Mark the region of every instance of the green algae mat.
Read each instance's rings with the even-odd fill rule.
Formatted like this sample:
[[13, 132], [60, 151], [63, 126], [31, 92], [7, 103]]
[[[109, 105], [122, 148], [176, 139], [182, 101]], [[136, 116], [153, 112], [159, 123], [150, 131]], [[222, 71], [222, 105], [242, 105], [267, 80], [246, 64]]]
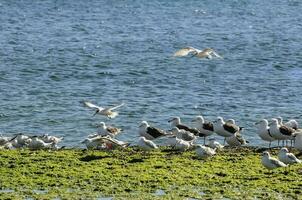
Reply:
[[[76, 149], [69, 149], [56, 151], [0, 150], [0, 199], [108, 199], [230, 199], [302, 199], [302, 165], [294, 165], [289, 168], [277, 169], [270, 172], [261, 165], [261, 153], [263, 149], [248, 147], [233, 149], [225, 149], [212, 158], [205, 160], [198, 160], [194, 151], [183, 152], [177, 152], [167, 149], [163, 149], [150, 152], [142, 152], [136, 149], [126, 149], [110, 151], [91, 151]], [[276, 156], [277, 149], [271, 153]]]

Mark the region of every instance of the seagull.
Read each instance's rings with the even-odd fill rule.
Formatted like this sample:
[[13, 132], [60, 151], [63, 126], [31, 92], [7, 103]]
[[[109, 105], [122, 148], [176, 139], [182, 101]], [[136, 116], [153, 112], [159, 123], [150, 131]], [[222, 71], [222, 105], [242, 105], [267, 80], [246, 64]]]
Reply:
[[228, 146], [239, 146], [244, 145], [248, 143], [249, 143], [249, 142], [245, 140], [239, 132], [237, 132], [233, 135], [225, 138], [225, 139], [227, 143], [228, 144], [230, 145]]
[[18, 144], [23, 145], [25, 145], [27, 143], [30, 138], [30, 137], [23, 134], [24, 133], [20, 133], [15, 135], [15, 139], [16, 139]]
[[98, 150], [103, 149], [105, 145], [104, 144], [103, 140], [99, 138], [101, 137], [99, 136], [91, 138], [86, 138], [85, 140], [80, 143], [82, 143], [86, 145], [87, 149], [96, 149]]
[[255, 123], [255, 124], [257, 127], [258, 128], [257, 131], [256, 131], [259, 136], [262, 140], [270, 142], [269, 143], [269, 149], [271, 145], [271, 142], [275, 140], [275, 138], [271, 135], [269, 126], [267, 125], [269, 124], [267, 120], [265, 119], [263, 119], [261, 120], [260, 121]]
[[170, 135], [168, 134], [164, 131], [158, 128], [150, 126], [147, 122], [148, 121], [142, 121], [140, 125], [139, 126], [139, 135], [146, 138], [146, 139], [151, 140], [155, 139], [160, 137]]
[[173, 147], [172, 145], [173, 148], [180, 151], [184, 151], [189, 149], [192, 145], [193, 141], [186, 141], [182, 139], [176, 137], [175, 139], [175, 143]]
[[1, 133], [0, 138], [0, 146], [3, 145], [5, 145], [8, 141], [9, 143], [10, 138], [2, 135]]
[[64, 138], [65, 137], [61, 137], [51, 136], [47, 134], [45, 134], [41, 136], [40, 139], [44, 141], [46, 143], [54, 143], [55, 145], [62, 141]]
[[295, 131], [295, 130], [291, 128], [284, 125], [281, 125], [279, 124], [277, 119], [273, 118], [271, 123], [270, 126], [269, 130], [273, 138], [277, 139], [278, 140], [282, 140], [293, 139], [293, 135]]
[[198, 157], [198, 158], [205, 159], [209, 157], [211, 157], [215, 155], [216, 153], [216, 149], [212, 149], [212, 148], [201, 145], [196, 145], [196, 150], [195, 150]]
[[120, 147], [124, 148], [130, 145], [129, 144], [129, 143], [122, 141], [116, 139], [111, 137], [110, 135], [105, 135], [107, 136], [97, 136], [94, 138], [89, 138], [93, 140], [95, 144], [98, 149], [102, 148], [103, 149], [111, 149], [109, 150], [116, 148], [116, 147]]
[[158, 147], [155, 143], [150, 140], [149, 140], [144, 137], [140, 137], [138, 143], [138, 145], [141, 149], [146, 150], [158, 149]]
[[236, 133], [241, 131], [243, 128], [238, 126], [234, 124], [229, 123], [225, 123], [222, 117], [218, 117], [217, 120], [216, 120], [213, 122], [214, 132], [223, 137], [228, 137], [232, 136]]
[[192, 133], [188, 131], [183, 130], [179, 130], [177, 127], [173, 127], [172, 129], [172, 133], [178, 138], [186, 141], [194, 141], [196, 140], [196, 136]]
[[31, 140], [28, 145], [28, 148], [31, 149], [35, 150], [42, 149], [49, 149], [55, 147], [55, 146], [54, 142], [48, 143], [47, 143], [42, 140], [37, 137], [39, 136], [32, 136], [30, 140]]
[[300, 130], [302, 129], [299, 129], [299, 131], [296, 131], [294, 134], [295, 141], [294, 146], [294, 147], [300, 151], [302, 151], [302, 132]]
[[278, 156], [279, 160], [286, 164], [290, 164], [301, 163], [301, 160], [297, 159], [295, 155], [293, 153], [289, 153], [288, 149], [285, 147], [283, 147], [279, 152]]
[[192, 133], [196, 136], [204, 137], [204, 134], [203, 134], [195, 128], [192, 128], [186, 125], [182, 124], [180, 119], [179, 117], [175, 117], [168, 121], [169, 122], [171, 123], [172, 128], [175, 127], [179, 128], [177, 129], [188, 131]]
[[109, 126], [105, 126], [107, 125], [103, 122], [100, 122], [98, 125], [99, 128], [98, 133], [99, 135], [104, 136], [108, 135], [112, 137], [113, 138], [117, 135], [123, 130], [119, 128]]
[[116, 112], [112, 111], [124, 105], [124, 103], [121, 104], [113, 107], [107, 108], [100, 107], [93, 104], [87, 101], [85, 101], [84, 104], [85, 106], [96, 110], [93, 116], [95, 116], [97, 114], [103, 115], [109, 118], [109, 119], [114, 118], [118, 115], [118, 112]]
[[183, 48], [174, 53], [174, 57], [181, 57], [189, 55], [187, 54], [192, 54], [192, 55], [197, 57], [200, 58], [205, 58], [212, 59], [213, 57], [214, 56], [218, 58], [223, 58], [218, 54], [211, 48], [206, 48], [202, 50], [197, 49], [192, 47], [186, 47], [184, 48]]
[[279, 116], [280, 117], [275, 118], [277, 119], [279, 124], [281, 125], [285, 125], [286, 126], [294, 129], [295, 130], [299, 129], [298, 128], [298, 122], [296, 120], [292, 119], [285, 123], [283, 123], [283, 118]]
[[217, 149], [220, 150], [224, 148], [223, 144], [222, 146], [218, 141], [215, 141], [215, 138], [211, 138], [210, 137], [208, 146], [213, 149]]
[[235, 120], [233, 119], [229, 119], [225, 121], [225, 123], [234, 124], [235, 124]]
[[214, 129], [213, 124], [212, 122], [205, 122], [204, 118], [202, 117], [204, 116], [196, 116], [196, 118], [191, 121], [195, 123], [195, 127], [198, 131], [204, 135], [204, 144], [205, 142], [205, 138], [208, 136], [212, 135], [214, 133]]
[[272, 158], [269, 153], [270, 152], [264, 151], [262, 155], [263, 155], [262, 158], [262, 165], [266, 168], [270, 170], [281, 167], [285, 167], [288, 166], [284, 163], [280, 161], [275, 158]]

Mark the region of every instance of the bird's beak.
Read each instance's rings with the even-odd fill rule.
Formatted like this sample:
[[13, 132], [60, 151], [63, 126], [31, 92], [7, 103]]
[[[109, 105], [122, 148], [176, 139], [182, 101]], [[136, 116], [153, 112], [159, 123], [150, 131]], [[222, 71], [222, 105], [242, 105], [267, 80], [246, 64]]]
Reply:
[[214, 120], [213, 123], [215, 123], [219, 120]]
[[167, 121], [169, 122], [169, 123], [173, 121], [173, 119]]
[[268, 125], [270, 125], [268, 126], [272, 125], [272, 123], [271, 121]]
[[95, 116], [99, 111], [98, 110], [92, 115]]
[[196, 122], [196, 119], [194, 119], [190, 122]]
[[259, 121], [257, 122], [253, 123], [256, 125], [257, 125], [261, 122]]

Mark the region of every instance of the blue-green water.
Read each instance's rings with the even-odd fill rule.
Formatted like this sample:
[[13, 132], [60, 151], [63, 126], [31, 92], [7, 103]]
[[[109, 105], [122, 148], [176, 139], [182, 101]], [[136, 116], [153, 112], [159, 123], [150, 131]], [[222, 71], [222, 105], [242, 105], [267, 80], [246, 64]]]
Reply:
[[[127, 140], [135, 140], [139, 123], [143, 120], [164, 129], [169, 129], [168, 120], [174, 116], [179, 116], [188, 124], [195, 115], [202, 114], [208, 120], [213, 120], [218, 116], [235, 119], [237, 123], [246, 128], [244, 135], [254, 144], [262, 143], [255, 134], [254, 122], [264, 117], [269, 119], [278, 116], [297, 119], [301, 124], [302, 80], [302, 2], [289, 0], [263, 1], [259, 0], [235, 1], [228, 0], [180, 1], [143, 1], [133, 0], [101, 1], [97, 0], [85, 1], [49, 1], [8, 1], [0, 0], [0, 127], [2, 134], [21, 132], [33, 134], [48, 133], [54, 135], [65, 136], [64, 144], [76, 145], [94, 130], [97, 122], [104, 121], [109, 124], [123, 127], [124, 133], [118, 137]], [[194, 58], [172, 58], [173, 53], [184, 46], [193, 46], [197, 48], [213, 47], [225, 59], [201, 60]], [[83, 107], [81, 100], [89, 100], [102, 106], [114, 105], [124, 101], [127, 105], [122, 107], [117, 118], [109, 120], [101, 116], [92, 117], [93, 111]]]

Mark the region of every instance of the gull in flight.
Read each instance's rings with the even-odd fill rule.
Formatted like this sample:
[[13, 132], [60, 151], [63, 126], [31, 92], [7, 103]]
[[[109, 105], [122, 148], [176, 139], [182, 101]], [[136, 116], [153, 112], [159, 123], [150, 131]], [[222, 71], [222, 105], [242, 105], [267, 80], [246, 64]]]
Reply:
[[111, 119], [111, 118], [115, 118], [118, 114], [118, 112], [116, 112], [112, 111], [124, 105], [124, 103], [121, 104], [113, 107], [106, 108], [100, 107], [91, 103], [87, 101], [86, 101], [84, 102], [83, 102], [85, 106], [90, 108], [95, 109], [95, 112], [93, 116], [95, 116], [97, 114], [103, 115]]
[[206, 48], [202, 50], [197, 49], [192, 47], [186, 47], [184, 48], [183, 48], [174, 53], [174, 57], [181, 57], [189, 55], [187, 54], [192, 54], [192, 55], [197, 57], [200, 58], [204, 58], [211, 59], [214, 57], [212, 56], [219, 58], [223, 58], [218, 54], [211, 48]]

